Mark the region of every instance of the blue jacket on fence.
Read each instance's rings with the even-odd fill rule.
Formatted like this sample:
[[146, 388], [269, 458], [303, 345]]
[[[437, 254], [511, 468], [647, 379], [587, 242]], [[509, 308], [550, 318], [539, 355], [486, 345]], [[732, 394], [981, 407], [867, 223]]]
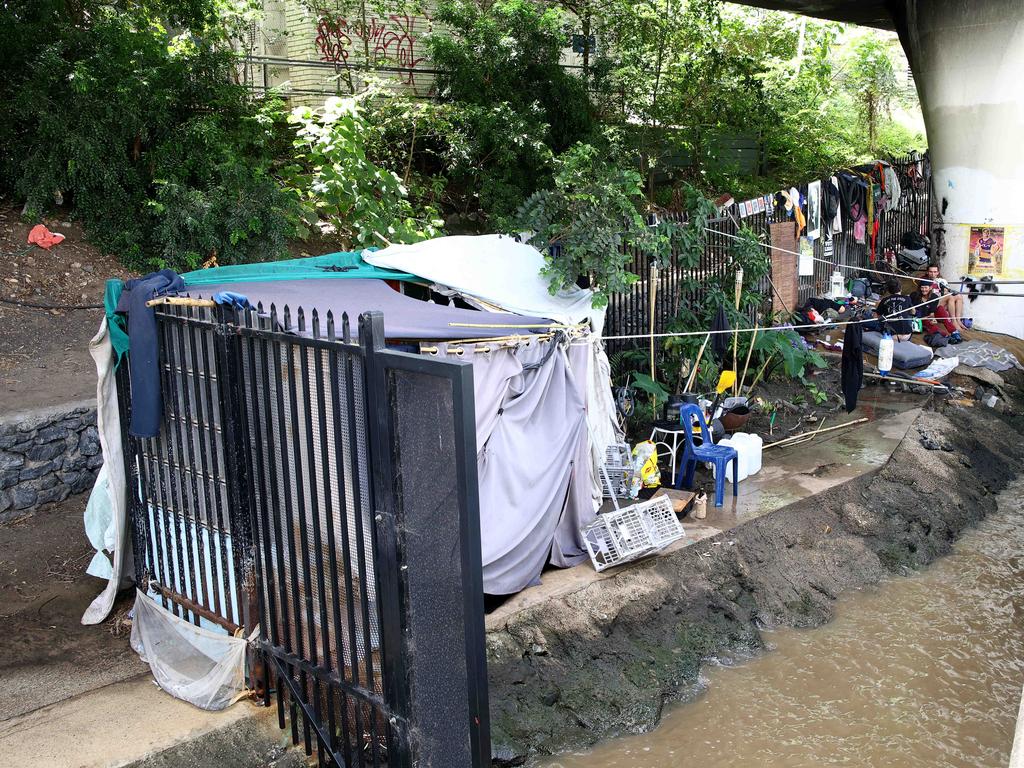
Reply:
[[131, 383], [131, 419], [129, 431], [131, 435], [144, 438], [156, 437], [159, 433], [163, 415], [157, 327], [154, 309], [145, 305], [151, 298], [181, 292], [185, 286], [181, 277], [174, 270], [165, 269], [126, 282], [117, 306], [117, 311], [128, 313], [129, 367]]

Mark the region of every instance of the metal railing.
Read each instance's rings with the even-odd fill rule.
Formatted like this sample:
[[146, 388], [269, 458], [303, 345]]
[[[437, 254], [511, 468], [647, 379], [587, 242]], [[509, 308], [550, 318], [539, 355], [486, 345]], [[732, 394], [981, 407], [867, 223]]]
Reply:
[[[681, 308], [697, 303], [705, 296], [708, 283], [724, 281], [732, 284], [734, 236], [741, 226], [751, 229], [764, 243], [770, 243], [770, 224], [789, 220], [784, 208], [771, 206], [744, 219], [731, 215], [709, 221], [705, 247], [695, 268], [684, 268], [679, 252], [673, 252], [668, 266], [658, 270], [653, 322], [653, 333], [667, 333], [678, 316]], [[897, 208], [880, 214], [876, 250], [879, 258], [887, 245], [897, 246], [903, 233], [910, 231], [927, 234], [930, 229], [931, 187], [927, 160], [915, 153], [889, 159], [900, 179], [902, 194]], [[845, 211], [841, 211], [842, 231], [829, 239], [820, 236], [814, 242], [814, 274], [799, 277], [798, 293], [800, 303], [826, 290], [835, 264], [851, 268], [869, 267], [869, 243], [857, 243], [853, 233], [853, 224]], [[627, 269], [641, 278], [627, 290], [610, 298], [604, 332], [605, 336], [642, 335], [652, 332], [650, 305], [652, 264], [646, 256], [633, 251]], [[614, 340], [606, 343], [610, 354], [647, 346], [647, 340], [640, 338], [633, 340]], [[767, 295], [766, 304], [770, 306], [771, 285], [765, 280], [754, 289]], [[680, 223], [686, 222], [685, 214], [667, 213], [662, 218]], [[661, 345], [657, 344], [656, 355], [660, 354]], [[842, 270], [848, 277], [851, 270]]]
[[[183, 620], [247, 634], [260, 625], [250, 658], [250, 684], [264, 705], [276, 703], [280, 725], [324, 766], [406, 766], [430, 764], [477, 768], [490, 760], [472, 374], [470, 364], [424, 358], [385, 349], [381, 315], [363, 315], [355, 336], [347, 319], [286, 308], [250, 311], [169, 306], [156, 309], [164, 419], [159, 436], [149, 439], [125, 438], [137, 583]], [[129, 365], [122, 365], [118, 372], [123, 423], [127, 425], [131, 409]], [[434, 418], [425, 421], [418, 416], [428, 407]]]

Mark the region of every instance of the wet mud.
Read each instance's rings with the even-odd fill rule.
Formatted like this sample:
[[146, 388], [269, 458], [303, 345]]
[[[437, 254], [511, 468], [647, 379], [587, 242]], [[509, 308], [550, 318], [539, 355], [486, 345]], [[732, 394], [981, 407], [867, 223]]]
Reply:
[[692, 692], [702, 664], [709, 660], [757, 654], [765, 649], [764, 629], [819, 626], [834, 618], [838, 594], [923, 567], [948, 552], [963, 531], [996, 509], [995, 496], [1017, 475], [1024, 458], [1021, 443], [1024, 421], [1014, 413], [940, 403], [920, 414], [891, 457], [877, 472], [842, 484], [683, 549], [635, 565], [573, 593], [518, 612], [487, 635], [493, 753], [496, 765], [527, 765], [534, 757], [585, 748], [615, 735], [647, 732], [659, 722], [666, 704]]

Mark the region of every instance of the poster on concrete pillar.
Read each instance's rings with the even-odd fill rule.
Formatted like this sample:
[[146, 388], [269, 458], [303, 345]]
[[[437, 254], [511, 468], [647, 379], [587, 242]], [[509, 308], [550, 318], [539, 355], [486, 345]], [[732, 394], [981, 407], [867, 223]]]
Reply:
[[974, 275], [1001, 275], [1003, 270], [1005, 247], [1005, 233], [1003, 227], [973, 226], [970, 228], [969, 247], [969, 274]]

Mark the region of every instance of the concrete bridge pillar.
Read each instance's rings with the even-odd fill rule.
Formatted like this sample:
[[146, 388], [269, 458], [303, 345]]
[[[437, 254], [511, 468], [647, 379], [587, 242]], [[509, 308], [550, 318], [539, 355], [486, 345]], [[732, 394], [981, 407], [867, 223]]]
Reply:
[[[1024, 280], [1024, 0], [892, 0], [890, 7], [914, 73], [927, 128], [937, 201], [945, 222], [945, 254], [940, 264], [943, 275], [950, 279], [969, 274], [979, 277], [990, 274], [996, 279]], [[978, 327], [1024, 338], [1024, 299], [980, 297], [969, 307]], [[1002, 293], [1024, 293], [1024, 285], [1000, 287]]]

